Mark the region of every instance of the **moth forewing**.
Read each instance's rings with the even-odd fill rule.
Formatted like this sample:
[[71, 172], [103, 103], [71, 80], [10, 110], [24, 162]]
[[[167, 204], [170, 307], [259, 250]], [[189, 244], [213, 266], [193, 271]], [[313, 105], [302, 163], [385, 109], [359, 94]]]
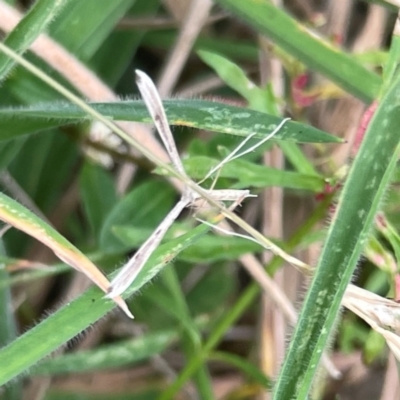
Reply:
[[[168, 214], [152, 234], [112, 281], [107, 297], [112, 298], [122, 294], [134, 281], [141, 271], [151, 255], [161, 242], [165, 234], [186, 206], [191, 205], [202, 197], [200, 193], [204, 193], [217, 201], [231, 201], [234, 203], [228, 208], [232, 210], [245, 198], [251, 196], [248, 190], [209, 190], [200, 188], [196, 183], [192, 181], [192, 185], [185, 184], [181, 198], [175, 206]], [[136, 81], [144, 101], [174, 166], [178, 172], [189, 179], [184, 169], [172, 135], [163, 105], [161, 99], [153, 82], [143, 71], [136, 70]], [[218, 168], [220, 168], [226, 163], [233, 159], [253, 150], [270, 138], [279, 130], [286, 121], [285, 119], [275, 130], [258, 144], [238, 154], [237, 153], [243, 146], [253, 135], [248, 138], [240, 145], [224, 160], [219, 164]], [[193, 185], [197, 186], [199, 193], [191, 187]], [[214, 168], [208, 175], [208, 176], [217, 170]]]
[[153, 82], [146, 73], [136, 69], [136, 81], [137, 85], [155, 126], [162, 140], [170, 158], [177, 171], [186, 176], [186, 173], [183, 166], [178, 152], [175, 143], [160, 96]]
[[181, 199], [164, 219], [152, 234], [122, 269], [116, 277], [111, 282], [111, 287], [106, 297], [111, 298], [122, 294], [133, 282], [145, 265], [151, 255], [161, 242], [167, 231], [177, 218], [181, 212], [188, 204], [188, 200]]

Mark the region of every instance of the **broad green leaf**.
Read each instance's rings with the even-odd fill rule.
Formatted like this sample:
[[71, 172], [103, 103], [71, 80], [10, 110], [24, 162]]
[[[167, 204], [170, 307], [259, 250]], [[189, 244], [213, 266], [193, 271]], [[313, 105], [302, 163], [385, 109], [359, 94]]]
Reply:
[[[98, 288], [92, 287], [77, 299], [70, 302], [48, 317], [34, 328], [30, 330], [6, 347], [0, 350], [0, 358], [6, 367], [0, 368], [0, 385], [4, 384], [20, 374], [48, 355], [102, 317], [115, 306], [111, 301], [104, 298], [104, 295]], [[133, 284], [124, 294], [127, 297], [138, 291], [143, 285], [151, 280], [160, 270], [183, 250], [208, 231], [209, 227], [205, 225], [200, 225], [189, 233], [160, 246], [153, 254]], [[54, 329], [60, 326], [64, 329]]]
[[102, 227], [100, 234], [100, 246], [103, 252], [108, 252], [123, 251], [126, 247], [115, 235], [113, 231], [114, 227], [123, 224], [129, 224], [142, 227], [146, 229], [155, 227], [165, 216], [173, 205], [173, 191], [169, 185], [163, 182], [149, 181], [136, 187], [127, 195], [120, 200], [109, 213]]
[[369, 125], [367, 131], [345, 183], [333, 221], [328, 233], [322, 253], [301, 311], [300, 317], [274, 391], [274, 399], [291, 399], [302, 400], [307, 398], [313, 380], [322, 354], [328, 340], [334, 329], [334, 325], [339, 312], [342, 297], [351, 279], [375, 216], [396, 165], [400, 148], [398, 127], [400, 123], [399, 110], [400, 80], [398, 79], [382, 100]]
[[[281, 122], [282, 118], [251, 110], [214, 102], [199, 100], [165, 100], [164, 104], [170, 125], [185, 126], [235, 135], [246, 136], [256, 131], [255, 138], [259, 139], [270, 133]], [[40, 104], [28, 108], [8, 109], [0, 108], [0, 141], [16, 136], [36, 132], [40, 130], [62, 125], [80, 122], [87, 120], [87, 114], [77, 106], [69, 103], [62, 102], [49, 104]], [[143, 102], [139, 101], [125, 101], [110, 103], [90, 103], [92, 107], [105, 116], [114, 120], [120, 120], [150, 123], [151, 119]], [[273, 138], [277, 140], [291, 140], [305, 143], [306, 142], [324, 143], [331, 142], [341, 142], [343, 141], [316, 128], [293, 121], [288, 121]]]
[[[35, 238], [51, 249], [59, 259], [86, 275], [107, 294], [110, 284], [107, 279], [90, 260], [66, 239], [50, 226], [30, 211], [17, 202], [0, 192], [0, 219], [5, 222]], [[129, 315], [131, 315], [124, 301], [119, 296], [112, 299]]]
[[323, 74], [348, 92], [367, 102], [374, 100], [378, 95], [381, 84], [381, 80], [378, 75], [366, 69], [352, 57], [339, 49], [334, 47], [311, 32], [290, 16], [286, 12], [267, 1], [253, 0], [216, 0], [220, 5], [233, 13], [255, 28], [258, 32], [270, 38], [286, 51], [295, 57], [311, 69]]
[[100, 167], [87, 162], [86, 162], [81, 170], [80, 181], [80, 190], [84, 209], [86, 214], [95, 239], [97, 242], [104, 220], [117, 201], [117, 196], [112, 176], [106, 171]]
[[194, 346], [198, 346], [200, 343], [200, 336], [190, 315], [190, 312], [187, 307], [187, 304], [180, 288], [179, 283], [172, 268], [166, 268], [161, 275], [162, 284], [157, 286], [157, 290], [152, 291], [153, 295], [151, 300], [162, 310], [174, 318], [175, 323], [183, 327], [186, 332], [191, 336], [191, 339], [195, 341]]
[[[158, 331], [166, 329], [176, 329], [177, 327], [182, 328], [182, 325], [178, 324], [175, 316], [171, 314], [171, 312], [166, 312], [165, 308], [159, 306], [162, 300], [158, 299], [168, 296], [165, 292], [166, 291], [162, 277], [166, 268], [170, 268], [169, 264], [160, 274], [156, 279], [152, 281], [151, 285], [147, 285], [142, 289], [140, 291], [140, 295], [136, 296], [130, 305], [135, 317], [139, 321], [144, 321], [149, 330], [154, 331]], [[175, 268], [175, 262], [173, 266]]]
[[[187, 293], [185, 297], [188, 304], [193, 315], [219, 315], [225, 311], [226, 304], [230, 304], [231, 299], [235, 297], [238, 284], [237, 273], [237, 269], [227, 263], [218, 262], [210, 265], [203, 265], [208, 261], [204, 260], [201, 264], [208, 269], [202, 277]], [[182, 260], [184, 256], [180, 256], [179, 259]], [[186, 252], [191, 249], [189, 248], [184, 251]], [[208, 295], [213, 292], [212, 296]]]

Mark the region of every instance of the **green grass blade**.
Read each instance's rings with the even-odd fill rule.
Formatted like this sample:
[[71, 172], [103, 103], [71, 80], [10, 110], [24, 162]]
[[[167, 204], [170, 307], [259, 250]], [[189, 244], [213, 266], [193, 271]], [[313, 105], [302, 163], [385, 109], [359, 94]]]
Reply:
[[366, 69], [349, 55], [332, 46], [308, 32], [307, 28], [299, 23], [282, 10], [274, 6], [270, 2], [255, 0], [216, 0], [220, 5], [232, 12], [252, 26], [259, 32], [270, 38], [285, 50], [310, 68], [323, 74], [348, 92], [367, 102], [371, 102], [377, 97], [381, 84], [381, 80], [378, 75]]
[[[242, 136], [246, 136], [256, 131], [255, 139], [261, 139], [268, 134], [281, 122], [282, 118], [259, 112], [210, 101], [196, 100], [165, 100], [164, 104], [170, 125], [184, 126]], [[8, 109], [0, 109], [0, 141], [13, 137], [53, 127], [87, 120], [87, 114], [77, 106], [69, 103], [57, 103], [36, 105], [28, 108]], [[131, 121], [151, 123], [151, 119], [143, 102], [139, 101], [126, 101], [110, 103], [90, 103], [91, 107], [105, 116], [114, 120]], [[330, 143], [343, 141], [316, 128], [293, 121], [288, 121], [273, 138], [279, 140], [290, 140], [302, 142]]]
[[68, 5], [63, 11], [56, 24], [52, 25], [50, 31], [50, 35], [65, 46], [72, 54], [79, 55], [81, 60], [88, 61], [109, 35], [115, 25], [125, 14], [135, 1], [133, 0], [116, 0], [99, 3], [99, 0], [84, 0], [86, 1], [75, 0]]
[[30, 375], [55, 375], [95, 371], [114, 368], [119, 368], [128, 365], [132, 366], [134, 364], [147, 359], [164, 351], [174, 342], [178, 339], [178, 332], [173, 330], [166, 330], [160, 332], [150, 333], [130, 340], [120, 341], [116, 344], [104, 345], [97, 349], [93, 350], [79, 351], [72, 354], [66, 354], [52, 359], [46, 360], [30, 370]]
[[352, 276], [361, 253], [362, 248], [395, 166], [398, 156], [399, 130], [400, 119], [399, 112], [400, 84], [398, 79], [396, 83], [383, 99], [371, 122], [345, 184], [333, 222], [328, 232], [327, 238], [312, 282], [303, 306], [300, 317], [274, 391], [274, 399], [306, 399], [323, 351], [331, 334], [344, 292]]
[[221, 339], [227, 330], [232, 326], [255, 299], [259, 292], [257, 284], [253, 284], [246, 289], [235, 304], [226, 314], [213, 330], [209, 338], [202, 348], [202, 351], [197, 354], [195, 358], [192, 358], [169, 388], [164, 391], [159, 398], [159, 400], [175, 399], [176, 395], [179, 390], [201, 366], [205, 359], [211, 351]]
[[[184, 329], [181, 336], [182, 347], [186, 357], [189, 360], [197, 355], [201, 350], [201, 334], [190, 314], [190, 311], [184, 295], [181, 288], [177, 275], [173, 268], [169, 268], [164, 271], [162, 278], [168, 292], [164, 304], [171, 303], [171, 308], [175, 311], [178, 323], [183, 325]], [[206, 400], [210, 400], [214, 399], [212, 387], [211, 378], [207, 366], [203, 363], [193, 376], [200, 398]]]
[[197, 52], [200, 58], [208, 65], [217, 72], [218, 76], [230, 87], [240, 94], [244, 98], [248, 101], [250, 108], [260, 111], [268, 111], [272, 114], [269, 100], [266, 94], [265, 89], [261, 89], [248, 79], [244, 71], [240, 67], [224, 57], [215, 53], [202, 50]]
[[[60, 12], [65, 5], [72, 0], [38, 0], [15, 28], [4, 40], [5, 44], [21, 55], [47, 27]], [[15, 62], [1, 52], [0, 57], [0, 81], [3, 80], [6, 75], [10, 70], [14, 66]]]

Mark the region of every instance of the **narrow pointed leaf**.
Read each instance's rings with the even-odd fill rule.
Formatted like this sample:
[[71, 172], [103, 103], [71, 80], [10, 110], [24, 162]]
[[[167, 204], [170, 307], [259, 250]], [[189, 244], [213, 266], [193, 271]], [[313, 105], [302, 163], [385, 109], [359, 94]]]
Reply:
[[393, 172], [399, 155], [400, 93], [400, 79], [397, 80], [382, 101], [367, 129], [366, 133], [343, 189], [337, 210], [327, 236], [314, 277], [304, 303], [287, 355], [274, 391], [274, 400], [287, 399], [306, 400], [323, 351], [334, 328], [335, 321], [339, 313], [341, 301], [347, 286], [350, 282], [373, 221]]
[[[246, 136], [256, 131], [255, 139], [261, 139], [270, 133], [281, 122], [282, 118], [256, 111], [227, 105], [215, 102], [200, 100], [174, 100], [163, 101], [165, 107], [168, 120], [171, 125], [184, 126], [241, 136]], [[67, 102], [40, 104], [28, 108], [8, 109], [0, 109], [0, 140], [5, 140], [17, 136], [36, 132], [40, 130], [63, 125], [87, 121], [87, 114], [77, 106]], [[140, 101], [125, 101], [110, 103], [92, 103], [91, 106], [97, 111], [114, 120], [132, 121], [148, 123], [152, 122], [144, 103]], [[288, 121], [273, 138], [277, 140], [291, 140], [299, 142], [323, 143], [334, 142], [342, 142], [342, 140], [316, 128], [293, 121]]]

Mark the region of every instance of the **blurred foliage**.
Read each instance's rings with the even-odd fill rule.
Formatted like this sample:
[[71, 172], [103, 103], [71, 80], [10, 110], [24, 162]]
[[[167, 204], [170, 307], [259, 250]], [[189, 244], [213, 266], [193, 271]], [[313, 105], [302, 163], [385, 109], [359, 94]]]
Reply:
[[[38, 78], [1, 53], [0, 68], [0, 187], [7, 196], [0, 196], [0, 218], [16, 227], [2, 235], [0, 273], [0, 386], [0, 400], [18, 400], [40, 376], [58, 376], [45, 393], [43, 399], [173, 399], [179, 391], [189, 397], [194, 390], [201, 399], [224, 398], [253, 398], [273, 386], [272, 373], [263, 367], [257, 335], [265, 342], [267, 335], [261, 328], [260, 288], [255, 279], [239, 269], [241, 257], [250, 253], [263, 260], [263, 246], [243, 238], [216, 234], [209, 226], [196, 223], [197, 209], [183, 212], [125, 296], [136, 320], [128, 321], [120, 312], [109, 313], [115, 306], [98, 288], [88, 288], [82, 274], [72, 270], [31, 237], [38, 239], [60, 254], [73, 242], [73, 249], [110, 276], [130, 258], [174, 205], [178, 197], [165, 172], [107, 132], [104, 140], [94, 139], [92, 118]], [[288, 0], [287, 8], [279, 8], [266, 0], [216, 0], [205, 28], [195, 40], [174, 92], [178, 95], [165, 101], [166, 112], [188, 175], [198, 182], [251, 133], [257, 132], [246, 148], [260, 142], [286, 115], [292, 118], [272, 139], [254, 151], [226, 165], [203, 184], [205, 188], [247, 189], [261, 197], [270, 187], [281, 188], [285, 199], [284, 236], [268, 238], [290, 254], [327, 242], [332, 244], [323, 250], [282, 374], [277, 379], [275, 399], [306, 398], [328, 336], [338, 327], [333, 352], [351, 353], [362, 350], [367, 363], [387, 357], [383, 338], [353, 315], [338, 319], [341, 296], [363, 254], [358, 281], [368, 290], [398, 299], [399, 217], [398, 209], [400, 172], [395, 163], [397, 140], [392, 134], [398, 124], [398, 37], [393, 37], [391, 47], [355, 53], [324, 31], [309, 14], [306, 19]], [[115, 99], [92, 97], [91, 106], [112, 121], [152, 122], [134, 84], [134, 68], [159, 78], [179, 37], [180, 25], [165, 1], [37, 0], [18, 28], [8, 35], [4, 42], [55, 80], [86, 99], [74, 81], [50, 64], [39, 50], [26, 51], [41, 33], [46, 34], [103, 81], [116, 94]], [[366, 103], [379, 103], [360, 150], [335, 129], [335, 124], [323, 123], [335, 103], [351, 97]], [[264, 207], [275, 207], [250, 197], [236, 213], [261, 230]], [[282, 73], [280, 91], [260, 61], [266, 58], [279, 62]], [[263, 154], [279, 148], [285, 158], [281, 167], [263, 164]], [[230, 375], [236, 382], [225, 397], [218, 393], [218, 381]], [[276, 255], [263, 265], [271, 276], [284, 265]], [[347, 159], [336, 157], [343, 145], [355, 160], [349, 167]], [[398, 12], [393, 3], [369, 0], [391, 13]], [[91, 377], [91, 388], [79, 386], [79, 378]], [[339, 218], [332, 218], [340, 194]], [[26, 2], [6, 1], [10, 5], [24, 7]], [[382, 42], [390, 42], [389, 30]], [[349, 121], [355, 129], [360, 122]], [[52, 237], [53, 245], [42, 239]], [[392, 190], [384, 194], [390, 181]], [[328, 233], [320, 227], [329, 224]], [[301, 206], [309, 203], [307, 213]]]

